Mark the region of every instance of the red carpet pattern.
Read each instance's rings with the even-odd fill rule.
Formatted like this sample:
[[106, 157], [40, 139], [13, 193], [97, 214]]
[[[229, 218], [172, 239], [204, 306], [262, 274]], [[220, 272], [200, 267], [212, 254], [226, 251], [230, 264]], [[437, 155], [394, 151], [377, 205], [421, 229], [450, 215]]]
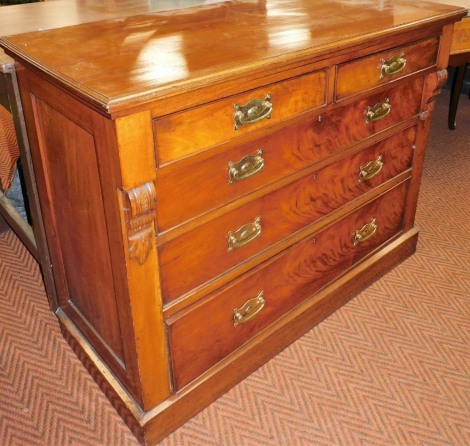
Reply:
[[11, 231], [0, 235], [0, 444], [5, 446], [62, 445], [131, 445], [136, 444], [132, 435], [120, 421], [116, 424], [117, 416], [73, 353], [64, 342], [55, 318], [49, 310], [37, 265]]
[[[452, 132], [446, 129], [448, 91], [443, 97], [439, 99], [426, 164], [417, 218], [421, 231], [417, 253], [347, 304], [162, 442], [161, 446], [265, 446], [292, 445], [331, 446], [381, 445], [386, 446], [470, 446], [470, 102], [463, 97], [458, 116], [458, 129]], [[37, 266], [13, 234], [0, 234], [0, 446], [136, 446], [137, 442], [115, 412], [62, 338], [56, 322], [48, 308]]]

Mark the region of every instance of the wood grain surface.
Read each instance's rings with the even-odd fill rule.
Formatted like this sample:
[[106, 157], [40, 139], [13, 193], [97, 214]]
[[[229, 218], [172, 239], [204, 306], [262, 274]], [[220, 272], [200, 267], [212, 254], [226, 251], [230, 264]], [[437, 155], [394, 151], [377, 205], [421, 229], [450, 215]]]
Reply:
[[[339, 65], [336, 80], [336, 99], [339, 100], [353, 94], [369, 90], [374, 87], [380, 85], [393, 81], [410, 74], [435, 66], [437, 62], [437, 57], [439, 46], [439, 39], [437, 36], [405, 46], [399, 47], [361, 59]], [[406, 61], [406, 65], [399, 71], [395, 74], [383, 76], [381, 68], [385, 62], [394, 56], [400, 56], [402, 54]], [[354, 82], [350, 81], [354, 78]]]
[[[119, 109], [119, 105], [144, 102], [185, 89], [195, 91], [200, 86], [217, 83], [244, 67], [242, 79], [247, 73], [258, 78], [267, 66], [283, 62], [285, 53], [290, 53], [290, 64], [294, 66], [308, 59], [313, 60], [336, 48], [340, 41], [343, 54], [356, 45], [387, 39], [405, 22], [409, 30], [417, 29], [420, 25], [433, 17], [462, 17], [466, 12], [461, 8], [403, 0], [381, 2], [376, 4], [326, 0], [315, 1], [297, 0], [286, 2], [281, 0], [259, 1], [219, 2], [207, 6], [142, 14], [150, 11], [141, 1], [127, 3], [111, 13], [99, 2], [97, 7], [84, 7], [76, 0], [64, 3], [61, 8], [55, 7], [55, 2], [40, 3], [33, 8], [6, 9], [8, 14], [0, 19], [2, 35], [21, 33], [21, 29], [13, 30], [11, 24], [22, 23], [22, 14], [30, 11], [36, 17], [51, 14], [41, 29], [28, 34], [14, 35], [0, 39], [0, 45], [51, 76], [58, 82], [74, 90], [76, 94], [104, 110]], [[56, 29], [50, 29], [49, 23], [55, 20], [61, 25]], [[62, 26], [86, 22], [78, 26]], [[28, 25], [27, 30], [31, 30], [34, 25]]]
[[[202, 158], [200, 162], [196, 159], [191, 158], [175, 165], [169, 165], [157, 170], [156, 189], [158, 204], [157, 211], [157, 226], [159, 232], [163, 232], [194, 217], [218, 207], [272, 182], [309, 166], [345, 148], [366, 140], [418, 114], [420, 103], [420, 93], [423, 83], [422, 78], [416, 78], [348, 105], [314, 118], [272, 133], [246, 144], [234, 142], [227, 146], [221, 146], [210, 151], [214, 156], [208, 159]], [[246, 180], [229, 185], [227, 165], [229, 161], [237, 161], [245, 155], [256, 153], [260, 149], [264, 151], [265, 167], [262, 172]], [[367, 108], [388, 98], [392, 106], [390, 114], [381, 121], [366, 123]], [[198, 190], [211, 190], [210, 194], [198, 193]]]
[[[280, 316], [343, 272], [368, 253], [400, 231], [404, 208], [404, 196], [407, 190], [407, 183], [404, 183], [376, 201], [322, 232], [313, 238], [309, 238], [260, 268], [235, 281], [225, 288], [185, 311], [168, 319], [175, 387], [180, 388], [192, 379], [271, 323]], [[255, 318], [245, 324], [233, 326], [233, 310], [244, 304], [247, 300], [256, 296], [260, 291], [264, 291], [266, 306]], [[375, 236], [361, 246], [354, 246], [352, 242], [355, 230], [369, 222], [377, 215], [378, 228]]]
[[[221, 216], [159, 247], [159, 256], [161, 265], [162, 289], [163, 300], [167, 302], [200, 285], [259, 252], [272, 246], [306, 226], [313, 224], [320, 218], [407, 169], [411, 164], [415, 130], [411, 128], [355, 155], [312, 173], [257, 200]], [[261, 219], [262, 233], [247, 245], [227, 251], [227, 233], [254, 221], [257, 217]], [[359, 182], [359, 167], [375, 160], [379, 155], [383, 158], [384, 166], [377, 176], [368, 181]]]

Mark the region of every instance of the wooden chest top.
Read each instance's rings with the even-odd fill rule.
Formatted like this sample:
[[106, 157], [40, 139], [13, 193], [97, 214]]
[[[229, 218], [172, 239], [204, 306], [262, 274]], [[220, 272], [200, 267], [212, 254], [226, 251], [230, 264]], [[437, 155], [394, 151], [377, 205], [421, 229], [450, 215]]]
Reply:
[[[0, 39], [0, 44], [23, 63], [31, 64], [52, 77], [55, 82], [66, 86], [91, 105], [104, 112], [112, 113], [160, 98], [198, 89], [207, 85], [219, 85], [220, 93], [225, 90], [224, 80], [240, 75], [254, 77], [266, 76], [267, 70], [278, 71], [285, 68], [285, 58], [288, 53], [291, 68], [334, 55], [340, 46], [343, 53], [362, 44], [394, 35], [398, 31], [412, 31], [427, 22], [434, 23], [465, 14], [465, 10], [457, 7], [429, 3], [394, 0], [366, 4], [342, 0], [321, 0], [313, 2], [306, 0], [251, 0], [231, 2], [217, 2], [203, 6], [194, 1], [192, 7], [173, 10], [157, 10], [138, 2], [126, 2], [127, 7], [117, 6], [113, 12], [98, 6], [85, 8], [79, 0], [64, 2], [50, 2], [47, 8], [52, 9], [56, 3], [65, 16], [64, 8], [68, 5], [71, 19], [60, 18], [60, 28], [45, 20], [46, 27], [54, 29], [43, 29], [19, 35], [8, 27], [8, 23], [21, 22], [13, 17], [0, 17], [0, 29], [5, 37]], [[34, 22], [27, 29], [34, 29]]]

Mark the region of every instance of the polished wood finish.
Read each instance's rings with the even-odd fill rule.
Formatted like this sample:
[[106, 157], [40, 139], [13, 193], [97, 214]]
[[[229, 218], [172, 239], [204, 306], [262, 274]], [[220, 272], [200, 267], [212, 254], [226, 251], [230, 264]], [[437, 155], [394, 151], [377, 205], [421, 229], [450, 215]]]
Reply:
[[[175, 315], [168, 319], [175, 387], [179, 389], [265, 328], [300, 302], [313, 294], [323, 286], [337, 277], [369, 252], [400, 232], [405, 204], [403, 199], [407, 189], [407, 183], [403, 183], [382, 197], [325, 230], [301, 242], [239, 279], [232, 282], [220, 291], [202, 300], [196, 305]], [[264, 292], [266, 304], [259, 314], [246, 323], [233, 326], [233, 309], [239, 307], [248, 299], [257, 295], [260, 291]], [[354, 247], [352, 234], [377, 215], [385, 216], [378, 221], [378, 229], [372, 238], [360, 245]], [[205, 322], [209, 317], [210, 323]]]
[[[44, 215], [54, 217], [54, 222], [46, 220], [46, 224], [57, 228], [50, 251], [60, 258], [53, 258], [53, 263], [62, 264], [64, 273], [61, 278], [56, 272], [56, 279], [68, 293], [60, 296], [60, 306], [68, 304], [93, 325], [118, 358], [122, 358], [122, 350], [118, 328], [118, 322], [108, 243], [106, 235], [105, 218], [101, 203], [103, 193], [100, 186], [95, 143], [91, 134], [83, 128], [36, 97], [33, 105], [38, 118], [39, 147], [49, 149], [40, 153], [44, 174], [48, 180], [47, 186], [51, 202], [51, 210]], [[86, 297], [94, 294], [96, 289], [100, 290], [100, 298], [92, 301]], [[106, 322], [100, 317], [104, 312], [108, 315]], [[76, 245], [82, 246], [81, 250], [76, 250]], [[53, 172], [61, 172], [61, 175], [53, 175]], [[82, 277], [88, 278], [83, 282]]]
[[[421, 100], [418, 93], [422, 88], [423, 81], [420, 77], [390, 89], [357, 101], [348, 106], [310, 118], [288, 128], [284, 128], [259, 139], [245, 143], [244, 139], [220, 146], [186, 160], [165, 166], [157, 171], [156, 190], [158, 203], [157, 218], [159, 232], [165, 232], [169, 229], [190, 219], [221, 205], [228, 205], [230, 201], [258, 188], [269, 184], [333, 155], [341, 149], [360, 143], [371, 143], [376, 138], [384, 138], [391, 127], [410, 119], [417, 119]], [[245, 180], [229, 185], [228, 166], [229, 161], [237, 161], [245, 155], [255, 153], [262, 149], [265, 160], [265, 167], [260, 173]], [[365, 115], [368, 107], [386, 99], [390, 99], [392, 106], [390, 114], [383, 120], [366, 124]], [[210, 195], [197, 193], [195, 187], [212, 191]], [[164, 233], [165, 239], [173, 236], [169, 233]], [[180, 227], [175, 233], [185, 229]], [[213, 153], [213, 157], [205, 159]]]
[[[398, 23], [405, 24], [408, 31], [417, 31], [422, 23], [438, 15], [442, 22], [455, 15], [455, 9], [432, 4], [416, 5], [411, 1], [402, 1], [402, 7], [395, 8], [395, 2], [389, 1], [376, 9], [366, 5], [358, 5], [338, 0], [323, 0], [314, 3], [302, 0], [286, 3], [262, 0], [233, 3], [217, 2], [211, 5], [143, 15], [134, 15], [132, 1], [126, 13], [117, 13], [109, 20], [105, 13], [101, 17], [108, 20], [93, 21], [101, 16], [96, 10], [85, 13], [85, 20], [80, 17], [80, 2], [69, 2], [69, 8], [79, 11], [74, 16], [73, 24], [83, 22], [79, 27], [64, 26], [58, 29], [19, 34], [20, 30], [11, 30], [11, 23], [20, 23], [20, 17], [13, 15], [2, 17], [0, 24], [3, 35], [16, 34], [2, 40], [2, 46], [21, 55], [23, 62], [37, 66], [103, 113], [115, 114], [130, 107], [149, 103], [164, 97], [165, 101], [153, 110], [156, 116], [212, 100], [260, 85], [261, 76], [263, 86], [286, 77], [279, 72], [287, 68], [306, 72], [313, 70], [300, 68], [306, 63], [319, 61], [334, 48], [338, 50], [334, 55], [347, 57], [351, 48], [367, 40], [369, 46], [394, 38]], [[51, 12], [55, 3], [46, 2], [35, 6], [47, 6]], [[286, 68], [285, 53], [292, 53]], [[298, 30], [293, 37], [289, 32], [290, 28]], [[340, 34], [336, 26], [339, 20], [342, 24]], [[192, 98], [187, 91], [195, 91]]]
[[[142, 11], [140, 2], [116, 2], [116, 10], [110, 12], [64, 0], [81, 11], [60, 27], [2, 37], [0, 44], [15, 58], [52, 261], [58, 299], [56, 312], [66, 337], [142, 443], [155, 443], [415, 250], [417, 237], [414, 221], [430, 114], [445, 75], [454, 22], [464, 15], [463, 9], [404, 1], [388, 1], [379, 7], [342, 1], [279, 0], [202, 3], [196, 1], [191, 9]], [[230, 182], [228, 163], [245, 164], [241, 161], [262, 151], [263, 167], [240, 181]], [[382, 80], [372, 74], [384, 58], [406, 50], [410, 55], [406, 67]], [[235, 105], [246, 106], [254, 120], [235, 129]], [[241, 247], [227, 248], [230, 233], [242, 239]], [[234, 309], [250, 320], [233, 327]], [[371, 165], [372, 179], [360, 179], [360, 169]]]
[[[243, 206], [239, 207], [168, 242], [159, 247], [162, 283], [162, 296], [165, 303], [188, 292], [227, 270], [245, 261], [251, 257], [268, 248], [275, 254], [283, 248], [277, 244], [289, 236], [329, 214], [360, 195], [403, 172], [411, 166], [412, 152], [411, 146], [415, 136], [415, 129], [411, 128], [355, 155], [318, 170], [310, 171], [306, 176]], [[254, 220], [256, 217], [260, 217], [261, 235], [248, 244], [240, 248], [227, 251], [227, 234]], [[359, 168], [378, 157], [382, 156], [384, 167], [377, 176], [367, 181], [359, 181]]]
[[[413, 44], [400, 47], [378, 54], [351, 62], [340, 64], [337, 69], [336, 86], [336, 98], [338, 101], [348, 96], [362, 92], [383, 84], [389, 83], [390, 79], [396, 80], [409, 75], [431, 67], [435, 66], [437, 62], [437, 54], [439, 46], [439, 40], [436, 36]], [[383, 68], [385, 61], [389, 60], [394, 56], [400, 56], [402, 54], [406, 61], [405, 65], [394, 74], [384, 75]], [[354, 82], [350, 81], [354, 78]]]
[[[155, 120], [155, 130], [158, 162], [160, 166], [164, 164], [193, 154], [198, 151], [208, 148], [257, 130], [285, 120], [299, 114], [326, 105], [326, 71], [322, 71], [267, 86], [244, 94], [235, 96], [225, 100], [160, 119]], [[269, 115], [269, 119], [264, 119], [252, 124], [248, 124], [236, 129], [233, 115], [235, 104], [244, 105], [255, 99], [264, 99], [267, 95], [271, 95], [272, 111]]]

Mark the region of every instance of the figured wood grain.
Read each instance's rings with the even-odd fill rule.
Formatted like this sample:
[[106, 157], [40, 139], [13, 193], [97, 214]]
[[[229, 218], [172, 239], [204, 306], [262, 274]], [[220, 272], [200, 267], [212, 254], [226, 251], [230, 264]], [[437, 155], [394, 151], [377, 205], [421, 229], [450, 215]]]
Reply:
[[214, 396], [225, 393], [235, 384], [258, 368], [258, 364], [263, 363], [270, 359], [270, 351], [280, 352], [287, 346], [311, 329], [311, 325], [319, 323], [355, 296], [362, 289], [382, 276], [385, 271], [389, 271], [415, 252], [418, 234], [416, 229], [401, 235], [379, 252], [366, 259], [344, 275], [324, 288], [315, 296], [304, 301], [257, 335], [256, 342], [248, 342], [213, 367], [206, 373], [182, 389], [178, 394], [178, 399], [173, 400], [163, 411], [159, 408], [149, 414], [147, 428], [148, 444], [155, 444], [172, 431], [172, 426], [179, 426], [192, 416], [191, 406], [197, 402], [205, 406], [214, 401]]
[[[253, 202], [232, 211], [160, 246], [159, 251], [162, 294], [164, 303], [176, 298], [280, 241], [378, 185], [410, 167], [416, 130], [411, 128], [349, 158], [333, 164], [292, 183]], [[262, 229], [261, 235], [245, 246], [228, 251], [227, 246], [227, 233], [254, 221], [259, 216]], [[359, 182], [359, 167], [376, 159], [380, 154], [385, 165], [377, 176], [368, 181]]]
[[[327, 146], [329, 150], [347, 146], [408, 118], [418, 113], [420, 108], [420, 95], [423, 85], [423, 78], [417, 78], [411, 81], [402, 83], [394, 88], [382, 91], [355, 102], [353, 106], [337, 109], [319, 122], [312, 126], [306, 125], [304, 131], [299, 134], [300, 144], [313, 151], [320, 150]], [[367, 108], [389, 99], [391, 106], [390, 114], [380, 121], [366, 123]]]
[[[172, 354], [173, 375], [175, 386], [179, 389], [228, 354], [289, 310], [350, 267], [362, 257], [400, 231], [404, 209], [404, 198], [409, 184], [404, 183], [376, 201], [337, 223], [314, 237], [308, 239], [249, 274], [242, 277], [198, 304], [167, 320]], [[259, 315], [245, 324], [233, 327], [233, 309], [241, 306], [245, 301], [256, 296], [260, 291], [264, 291], [266, 305]], [[352, 242], [355, 231], [371, 220], [374, 216], [378, 216], [378, 229], [376, 235], [362, 245], [354, 246]], [[211, 321], [200, 324], [209, 316]]]
[[[217, 152], [215, 156], [197, 163], [190, 160], [175, 166], [169, 165], [157, 170], [156, 178], [157, 208], [157, 224], [159, 232], [163, 232], [174, 226], [234, 200], [271, 182], [315, 163], [351, 145], [367, 139], [417, 114], [420, 108], [420, 93], [424, 82], [420, 77], [395, 87], [370, 96], [308, 120], [243, 145], [232, 144], [233, 148]], [[245, 180], [229, 185], [228, 178], [228, 161], [237, 161], [247, 154], [253, 154], [262, 149], [265, 165], [263, 171]], [[366, 112], [368, 107], [386, 99], [390, 99], [392, 106], [391, 114], [379, 122], [366, 124]], [[198, 193], [202, 190], [211, 190], [210, 194]]]

